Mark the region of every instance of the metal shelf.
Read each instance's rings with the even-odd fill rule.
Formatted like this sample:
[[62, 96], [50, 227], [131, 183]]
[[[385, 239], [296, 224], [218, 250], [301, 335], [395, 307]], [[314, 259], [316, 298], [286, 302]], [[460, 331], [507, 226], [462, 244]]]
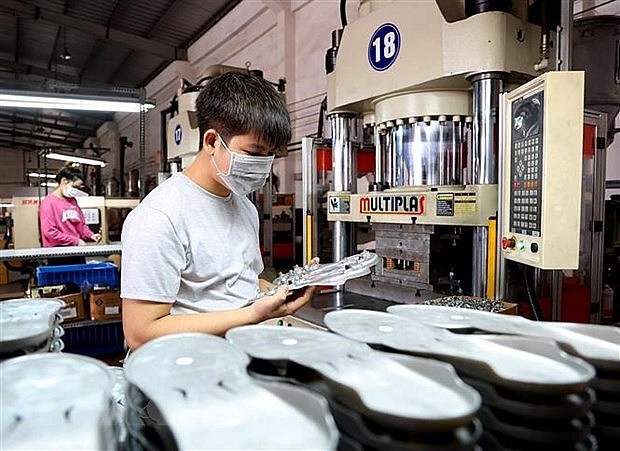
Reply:
[[34, 260], [58, 257], [87, 256], [95, 256], [115, 254], [121, 253], [122, 249], [121, 243], [113, 245], [98, 245], [76, 246], [41, 248], [19, 249], [14, 249], [0, 250], [0, 261], [24, 259], [34, 259]]

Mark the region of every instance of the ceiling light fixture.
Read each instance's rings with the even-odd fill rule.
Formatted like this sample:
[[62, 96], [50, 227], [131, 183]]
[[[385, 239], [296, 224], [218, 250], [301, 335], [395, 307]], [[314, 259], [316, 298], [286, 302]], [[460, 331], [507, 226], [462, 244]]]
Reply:
[[59, 56], [62, 60], [66, 61], [71, 60], [72, 56], [68, 50], [67, 48], [66, 37], [66, 28], [63, 28], [63, 50], [59, 55]]
[[26, 176], [38, 178], [44, 178], [53, 179], [57, 176], [55, 174], [39, 172], [35, 171], [28, 171]]
[[66, 109], [73, 110], [103, 111], [118, 112], [140, 112], [142, 107], [145, 110], [154, 108], [155, 104], [151, 101], [147, 101], [143, 103], [136, 99], [130, 98], [94, 96], [59, 94], [31, 92], [9, 91], [0, 91], [0, 107], [31, 108]]
[[43, 153], [45, 158], [78, 163], [88, 165], [104, 167], [107, 165], [106, 161], [100, 158], [94, 157], [89, 157], [56, 151], [55, 150], [47, 151], [47, 150]]
[[64, 49], [60, 54], [59, 56], [62, 60], [67, 61], [72, 59], [72, 56], [68, 49], [64, 48]]

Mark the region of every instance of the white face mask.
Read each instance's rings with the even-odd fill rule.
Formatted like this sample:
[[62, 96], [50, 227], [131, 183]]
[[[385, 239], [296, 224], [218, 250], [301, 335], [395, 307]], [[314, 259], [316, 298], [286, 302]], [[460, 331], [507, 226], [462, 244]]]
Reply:
[[230, 156], [230, 164], [227, 172], [222, 172], [217, 165], [214, 157], [212, 154], [213, 162], [217, 170], [217, 174], [225, 183], [231, 191], [239, 195], [246, 195], [261, 188], [265, 183], [271, 172], [274, 156], [262, 156], [244, 155], [232, 152], [224, 142], [222, 138], [218, 134], [218, 137]]
[[65, 197], [72, 198], [77, 196], [79, 192], [79, 190], [71, 185], [69, 183], [63, 190], [63, 194]]

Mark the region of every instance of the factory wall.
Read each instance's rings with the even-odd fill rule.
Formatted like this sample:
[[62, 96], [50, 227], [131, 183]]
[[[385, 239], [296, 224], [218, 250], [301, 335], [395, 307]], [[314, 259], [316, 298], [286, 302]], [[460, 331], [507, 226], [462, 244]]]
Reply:
[[[288, 2], [245, 0], [210, 30], [188, 48], [188, 62], [174, 62], [146, 86], [147, 97], [155, 99], [157, 107], [147, 113], [145, 149], [146, 178], [154, 177], [159, 169], [160, 131], [160, 111], [168, 106], [180, 85], [182, 77], [195, 83], [209, 66], [219, 64], [263, 70], [265, 79], [275, 82], [282, 77], [286, 77], [286, 97], [293, 124], [293, 142], [299, 141], [302, 137], [316, 133], [320, 104], [326, 94], [326, 83], [324, 69], [324, 55], [331, 42], [331, 31], [340, 27], [339, 0], [308, 0]], [[117, 114], [115, 119], [118, 124], [118, 136], [127, 136], [135, 145], [126, 152], [125, 172], [138, 168], [139, 146], [139, 114]], [[299, 157], [293, 153], [290, 157], [276, 163], [276, 171], [287, 176], [281, 180], [280, 192], [292, 192], [294, 188], [294, 174], [301, 172]], [[349, 1], [346, 6], [349, 20], [356, 19], [359, 1]], [[98, 133], [101, 145], [109, 145], [115, 137], [109, 132]], [[111, 177], [114, 164], [103, 170], [104, 179]], [[118, 157], [107, 156], [109, 160], [118, 161]]]
[[34, 159], [34, 167], [36, 167], [36, 156], [22, 152], [18, 152], [13, 149], [5, 148], [0, 148], [0, 199], [7, 199], [12, 197], [15, 187], [24, 183], [25, 173], [28, 164], [26, 159]]

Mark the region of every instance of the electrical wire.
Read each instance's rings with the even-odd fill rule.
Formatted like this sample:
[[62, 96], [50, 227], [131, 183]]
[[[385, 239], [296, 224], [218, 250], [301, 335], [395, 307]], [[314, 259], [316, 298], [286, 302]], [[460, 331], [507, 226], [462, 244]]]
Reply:
[[323, 138], [324, 120], [324, 113], [326, 112], [327, 108], [327, 97], [325, 96], [320, 105], [318, 121], [317, 136], [319, 139]]
[[346, 4], [346, 0], [341, 0], [340, 3], [340, 13], [341, 23], [343, 30], [347, 25], [347, 21]]
[[536, 321], [544, 321], [544, 317], [538, 299], [534, 290], [533, 272], [531, 272], [531, 277], [528, 273], [528, 266], [523, 264], [522, 271], [528, 301], [534, 317]]

